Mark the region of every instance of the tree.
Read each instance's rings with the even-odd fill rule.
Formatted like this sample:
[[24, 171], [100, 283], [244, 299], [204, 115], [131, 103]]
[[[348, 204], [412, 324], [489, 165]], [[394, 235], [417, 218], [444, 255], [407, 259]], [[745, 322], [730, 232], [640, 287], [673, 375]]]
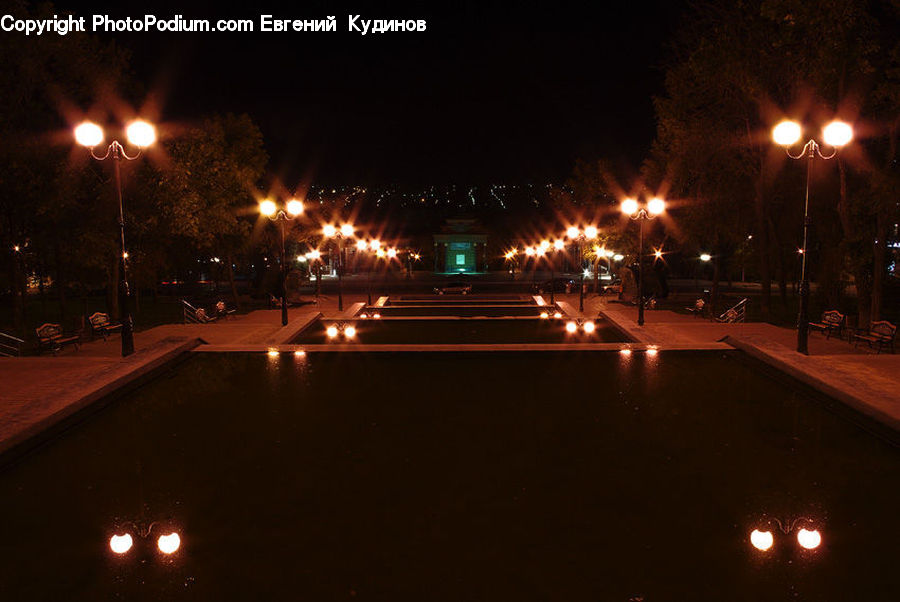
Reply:
[[267, 161], [261, 132], [248, 116], [229, 114], [207, 118], [166, 147], [172, 159], [170, 167], [160, 175], [157, 203], [162, 214], [171, 226], [172, 233], [188, 238], [196, 251], [224, 258], [235, 305], [240, 305], [232, 269], [236, 258], [246, 247], [253, 225], [247, 216], [257, 216], [255, 193], [258, 182], [264, 171]]

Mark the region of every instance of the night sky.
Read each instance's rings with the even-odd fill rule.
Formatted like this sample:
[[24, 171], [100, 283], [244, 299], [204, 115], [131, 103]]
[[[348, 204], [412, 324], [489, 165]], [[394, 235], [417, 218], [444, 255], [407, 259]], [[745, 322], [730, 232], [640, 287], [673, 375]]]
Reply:
[[[136, 75], [163, 99], [162, 119], [188, 122], [212, 111], [248, 112], [263, 130], [272, 171], [287, 183], [307, 179], [323, 183], [357, 184], [536, 183], [562, 180], [571, 171], [575, 158], [604, 156], [636, 167], [645, 156], [654, 132], [652, 96], [661, 92], [666, 46], [683, 8], [679, 2], [603, 4], [521, 3], [500, 7], [472, 1], [404, 7], [397, 3], [378, 7], [357, 2], [295, 3], [281, 5], [247, 4], [240, 12], [210, 4], [162, 2], [148, 5], [95, 2], [85, 7], [59, 0], [59, 10], [74, 10], [78, 16], [105, 13], [121, 17], [152, 13], [161, 18], [181, 14], [187, 18], [251, 18], [258, 24], [260, 13], [295, 18], [337, 17], [337, 33], [150, 33], [105, 35], [131, 50]], [[349, 14], [370, 18], [428, 19], [425, 33], [358, 34], [346, 31]]]

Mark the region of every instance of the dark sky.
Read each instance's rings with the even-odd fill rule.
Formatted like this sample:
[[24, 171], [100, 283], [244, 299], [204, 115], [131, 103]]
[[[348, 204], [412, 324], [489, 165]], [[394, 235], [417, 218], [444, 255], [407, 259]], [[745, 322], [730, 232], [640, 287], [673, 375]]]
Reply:
[[[150, 12], [161, 18], [181, 14], [187, 18], [251, 18], [258, 24], [261, 12], [295, 18], [337, 17], [336, 33], [172, 34], [112, 34], [107, 37], [133, 50], [135, 70], [151, 90], [163, 91], [163, 118], [187, 121], [213, 111], [248, 112], [263, 130], [272, 170], [289, 183], [306, 174], [317, 182], [422, 184], [427, 183], [539, 182], [563, 179], [577, 157], [607, 156], [636, 166], [643, 159], [653, 135], [652, 95], [660, 92], [665, 43], [674, 28], [682, 5], [678, 2], [631, 2], [608, 4], [596, 0], [572, 5], [550, 2], [493, 5], [471, 1], [413, 5], [347, 2], [271, 4], [246, 3], [241, 11], [194, 3], [127, 4], [96, 1], [85, 8], [59, 0], [58, 7], [86, 16], [98, 13], [134, 17]], [[347, 15], [369, 18], [427, 19], [428, 27], [425, 33], [360, 34], [347, 32]]]

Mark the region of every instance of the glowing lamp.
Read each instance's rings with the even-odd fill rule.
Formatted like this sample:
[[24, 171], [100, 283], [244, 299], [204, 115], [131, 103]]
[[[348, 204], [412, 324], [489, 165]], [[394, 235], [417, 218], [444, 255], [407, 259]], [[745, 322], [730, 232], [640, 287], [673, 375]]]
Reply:
[[333, 325], [332, 325], [327, 328], [326, 333], [329, 338], [336, 338], [338, 335], [338, 330], [337, 326]]
[[317, 250], [313, 250], [307, 253], [307, 258], [311, 260], [316, 260], [320, 259], [321, 255], [321, 253]]
[[295, 358], [298, 358], [305, 357], [306, 353], [304, 350], [296, 350], [294, 353]]
[[772, 139], [778, 144], [784, 146], [790, 146], [794, 144], [801, 138], [802, 130], [800, 124], [794, 121], [786, 120], [776, 125], [772, 131]]
[[344, 328], [344, 334], [346, 338], [354, 338], [356, 334], [356, 328], [353, 326], [348, 326]]
[[142, 148], [152, 145], [156, 140], [156, 131], [153, 125], [143, 120], [134, 120], [126, 128], [126, 135], [129, 142], [133, 145]]
[[540, 314], [540, 318], [543, 319], [547, 319], [549, 318], [549, 314], [546, 312], [541, 312]]
[[356, 244], [356, 247], [358, 251], [364, 251], [367, 249], [368, 245], [367, 241], [362, 240], [358, 240]]
[[131, 535], [127, 533], [123, 535], [113, 535], [110, 539], [109, 545], [113, 553], [120, 554], [125, 554], [132, 548], [133, 542]]
[[297, 216], [303, 213], [304, 209], [303, 203], [296, 199], [292, 199], [287, 202], [286, 208], [289, 215], [293, 216]]
[[648, 212], [652, 215], [659, 215], [665, 211], [665, 201], [660, 198], [654, 198], [649, 201], [647, 206]]
[[275, 203], [269, 199], [266, 199], [260, 202], [259, 207], [260, 213], [268, 217], [274, 216], [277, 210]]
[[596, 324], [592, 321], [588, 321], [583, 324], [583, 331], [589, 334], [594, 332], [596, 328]]
[[615, 254], [612, 256], [615, 261], [619, 262], [623, 260], [624, 259], [624, 255], [620, 254]]
[[542, 240], [540, 243], [540, 248], [545, 250], [549, 248], [551, 243], [547, 240]]
[[627, 198], [621, 202], [620, 208], [623, 213], [630, 216], [635, 214], [638, 210], [638, 204], [636, 200], [631, 198]]
[[322, 232], [323, 230], [323, 235], [330, 238], [335, 236], [337, 231], [334, 225], [328, 224], [323, 227]]
[[711, 260], [711, 255], [707, 253], [702, 253], [700, 256], [700, 260], [704, 262], [707, 262]]
[[374, 251], [376, 251], [380, 249], [381, 243], [379, 240], [375, 239], [370, 242], [370, 248]]
[[395, 258], [397, 255], [397, 250], [394, 248], [389, 248], [387, 252], [387, 256], [390, 258]]
[[359, 315], [359, 318], [363, 319], [367, 319], [369, 314], [363, 313]]
[[658, 353], [658, 349], [656, 348], [651, 348], [653, 347], [646, 349], [646, 354], [651, 357], [655, 357]]
[[270, 349], [267, 351], [267, 355], [271, 358], [277, 358], [279, 355], [279, 351], [276, 349]]
[[584, 231], [584, 234], [587, 239], [593, 239], [597, 238], [598, 234], [598, 229], [594, 226], [587, 226]]
[[661, 250], [657, 250], [653, 252], [656, 259], [661, 259], [663, 255], [663, 254]]
[[558, 311], [554, 313], [553, 316], [556, 319], [560, 319], [562, 316], [561, 312]]
[[853, 137], [853, 131], [850, 125], [841, 121], [832, 121], [823, 128], [823, 138], [826, 143], [835, 147], [840, 147], [849, 143]]
[[157, 545], [160, 551], [165, 554], [173, 554], [179, 549], [181, 541], [179, 535], [174, 532], [167, 535], [163, 535], [158, 538]]
[[750, 537], [751, 544], [757, 549], [761, 551], [767, 551], [773, 546], [774, 540], [772, 533], [769, 531], [760, 531], [755, 529], [751, 532]]
[[372, 314], [373, 319], [380, 319], [381, 317], [380, 313], [376, 313], [378, 312]]
[[632, 350], [630, 349], [620, 349], [619, 352], [620, 355], [625, 356], [629, 356], [632, 354]]
[[576, 332], [577, 328], [577, 324], [573, 321], [568, 321], [565, 327], [567, 332], [572, 333]]
[[802, 547], [808, 550], [816, 549], [821, 543], [821, 535], [818, 530], [808, 530], [802, 527], [797, 534], [797, 541]]
[[105, 137], [102, 128], [98, 125], [89, 121], [85, 121], [77, 126], [74, 130], [74, 135], [77, 143], [83, 146], [91, 148], [101, 143]]
[[298, 255], [297, 257], [297, 261], [302, 263], [307, 261], [309, 259], [303, 255]]
[[347, 237], [352, 237], [354, 234], [354, 227], [350, 224], [343, 224], [340, 229], [342, 236]]
[[526, 256], [533, 256], [535, 253], [535, 249], [529, 246], [525, 248], [524, 253], [525, 251]]
[[562, 239], [558, 239], [554, 241], [553, 245], [556, 250], [563, 250], [565, 246], [565, 244], [563, 240]]
[[567, 229], [566, 233], [569, 238], [575, 238], [579, 236], [580, 232], [578, 228], [576, 227], [572, 226]]

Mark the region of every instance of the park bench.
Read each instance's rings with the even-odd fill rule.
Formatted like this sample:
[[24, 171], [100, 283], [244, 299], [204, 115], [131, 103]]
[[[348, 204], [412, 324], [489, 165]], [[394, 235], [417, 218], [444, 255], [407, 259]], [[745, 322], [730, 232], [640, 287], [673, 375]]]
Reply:
[[827, 338], [834, 334], [841, 339], [846, 320], [846, 316], [835, 310], [828, 310], [823, 313], [820, 322], [813, 322], [809, 323], [809, 328], [815, 330], [825, 333]]
[[195, 307], [182, 298], [183, 314], [183, 319], [185, 324], [190, 323], [198, 323], [203, 324], [215, 322], [218, 318], [218, 315], [209, 316], [204, 308], [199, 308]]
[[685, 309], [694, 315], [698, 317], [702, 317], [704, 315], [706, 307], [706, 303], [703, 298], [698, 298], [694, 303], [692, 307], [686, 307]]
[[224, 301], [221, 300], [216, 303], [215, 308], [216, 314], [216, 318], [226, 319], [236, 313], [236, 309], [228, 309], [228, 308]]
[[91, 328], [92, 336], [99, 335], [106, 341], [109, 335], [109, 334], [117, 331], [121, 331], [122, 327], [122, 323], [112, 323], [109, 318], [108, 314], [100, 312], [96, 312], [88, 318]]
[[879, 354], [883, 348], [889, 348], [892, 353], [894, 353], [894, 341], [897, 329], [896, 325], [886, 321], [877, 321], [872, 323], [868, 329], [859, 329], [851, 335], [857, 347], [860, 341], [866, 342], [870, 348], [876, 348]]
[[38, 352], [39, 354], [46, 350], [50, 350], [55, 356], [65, 345], [74, 345], [77, 350], [80, 344], [80, 339], [79, 335], [64, 335], [60, 324], [47, 323], [35, 329], [38, 340]]

